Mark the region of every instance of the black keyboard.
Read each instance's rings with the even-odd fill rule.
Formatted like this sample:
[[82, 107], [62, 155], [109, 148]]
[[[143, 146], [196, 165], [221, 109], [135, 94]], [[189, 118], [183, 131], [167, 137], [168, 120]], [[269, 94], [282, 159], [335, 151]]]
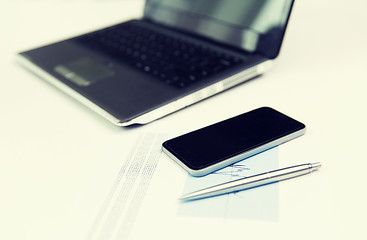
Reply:
[[241, 59], [209, 48], [189, 40], [185, 40], [155, 31], [147, 27], [140, 23], [132, 21], [81, 36], [76, 40], [96, 50], [106, 53], [115, 58], [137, 69], [158, 79], [166, 84], [179, 88], [183, 88], [193, 84], [199, 81], [229, 69], [241, 63]]

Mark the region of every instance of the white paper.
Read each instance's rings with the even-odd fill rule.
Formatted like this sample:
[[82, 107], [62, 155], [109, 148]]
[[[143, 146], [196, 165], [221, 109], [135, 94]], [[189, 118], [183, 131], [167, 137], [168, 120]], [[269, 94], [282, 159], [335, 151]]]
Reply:
[[[161, 223], [174, 223], [176, 227], [182, 219], [189, 219], [193, 222], [199, 219], [211, 218], [217, 221], [233, 219], [252, 219], [270, 221], [276, 221], [278, 217], [278, 187], [276, 183], [263, 187], [191, 202], [181, 202], [177, 200], [180, 195], [217, 184], [275, 169], [278, 167], [278, 149], [274, 148], [223, 169], [207, 176], [198, 178], [191, 176], [185, 172], [172, 160], [161, 151], [161, 143], [167, 138], [163, 135], [147, 134], [139, 138], [129, 157], [124, 162], [113, 186], [92, 227], [88, 239], [92, 240], [129, 239], [131, 233], [138, 237], [142, 232], [149, 231], [149, 227]], [[156, 227], [157, 232], [160, 227]]]

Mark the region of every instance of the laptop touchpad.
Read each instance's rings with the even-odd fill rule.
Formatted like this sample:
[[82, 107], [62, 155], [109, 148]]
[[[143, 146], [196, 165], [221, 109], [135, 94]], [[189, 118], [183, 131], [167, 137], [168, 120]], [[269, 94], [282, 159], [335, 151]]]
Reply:
[[89, 58], [84, 57], [67, 63], [58, 65], [54, 67], [54, 70], [65, 78], [76, 84], [80, 86], [87, 86], [97, 81], [110, 76], [114, 75], [113, 71], [107, 67]]

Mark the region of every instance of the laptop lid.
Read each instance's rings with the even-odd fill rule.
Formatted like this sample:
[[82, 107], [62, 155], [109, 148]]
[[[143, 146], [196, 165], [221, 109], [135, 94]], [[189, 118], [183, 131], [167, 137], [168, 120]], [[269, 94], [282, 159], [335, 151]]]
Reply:
[[276, 58], [279, 52], [294, 0], [190, 0], [149, 0], [146, 4], [144, 15], [145, 19], [171, 27], [185, 31], [191, 32], [206, 38], [217, 41], [248, 52], [261, 54], [271, 59]]
[[[263, 73], [267, 70], [272, 58], [277, 57], [293, 2], [293, 0], [150, 0], [146, 4], [144, 21], [136, 20], [128, 21], [145, 25], [164, 32], [175, 33], [159, 28], [163, 25], [185, 33], [198, 35], [210, 41], [223, 44], [225, 48], [219, 48], [217, 44], [207, 44], [214, 48], [222, 50], [246, 61], [224, 72], [212, 75], [197, 84], [193, 84], [186, 88], [177, 89], [160, 82], [154, 77], [141, 72], [97, 49], [88, 47], [80, 41], [80, 37], [92, 35], [96, 33], [104, 33], [108, 29], [125, 25], [123, 23], [98, 31], [23, 52], [19, 54], [19, 59], [22, 64], [115, 124], [121, 126], [127, 126], [133, 124], [145, 124], [216, 94]], [[192, 37], [196, 42], [209, 43]], [[241, 54], [241, 52], [249, 52], [257, 54]]]

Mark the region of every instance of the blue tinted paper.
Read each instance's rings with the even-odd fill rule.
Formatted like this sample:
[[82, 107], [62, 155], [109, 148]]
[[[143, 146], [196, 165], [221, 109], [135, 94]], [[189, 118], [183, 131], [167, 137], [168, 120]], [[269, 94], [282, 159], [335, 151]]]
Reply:
[[[258, 220], [275, 221], [278, 219], [278, 183], [268, 185], [235, 193], [225, 194], [225, 195], [194, 201], [181, 203], [178, 212], [179, 215], [224, 218], [242, 218]], [[278, 168], [278, 148], [273, 148], [237, 163], [204, 177], [199, 178], [188, 175], [184, 188], [184, 194], [222, 183], [276, 169]]]

